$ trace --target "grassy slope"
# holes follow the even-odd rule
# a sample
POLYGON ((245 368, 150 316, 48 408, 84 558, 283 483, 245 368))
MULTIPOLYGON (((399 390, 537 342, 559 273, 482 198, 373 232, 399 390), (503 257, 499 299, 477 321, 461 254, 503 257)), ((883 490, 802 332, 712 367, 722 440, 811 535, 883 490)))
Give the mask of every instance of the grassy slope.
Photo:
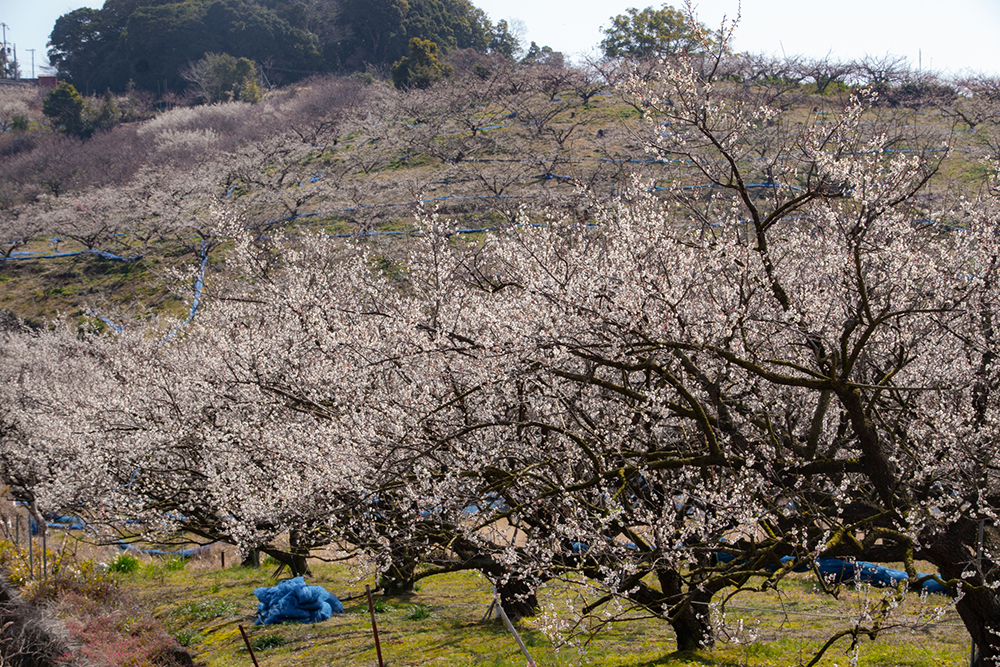
MULTIPOLYGON (((256 647, 261 667, 377 665, 363 585, 345 565, 315 563, 311 583, 323 586, 343 599, 346 613, 321 624, 292 624, 265 628, 252 625, 255 608, 254 587, 274 585, 270 569, 219 568, 218 554, 180 570, 151 566, 124 579, 127 586, 150 606, 151 611, 208 667, 225 667, 251 664, 237 626, 243 623, 256 647)), ((837 598, 820 594, 807 576, 798 576, 777 596, 774 592, 747 594, 733 600, 720 629, 720 644, 713 650, 683 655, 672 652, 673 636, 667 622, 645 619, 608 626, 581 650, 569 645, 557 650, 541 630, 545 615, 518 622, 519 631, 538 665, 805 665, 828 637, 850 627, 847 619, 880 593, 844 587, 837 598)), ((413 596, 385 599, 389 609, 376 615, 386 665, 525 665, 525 660, 499 620, 482 620, 490 599, 489 584, 475 573, 459 573, 424 579, 413 596)), ((923 602, 916 596, 907 596, 898 627, 883 633, 875 644, 862 636, 859 664, 911 666, 960 665, 967 659, 968 638, 953 609, 947 608, 940 620, 927 617, 947 601, 934 596, 923 602)), ((567 592, 548 587, 541 596, 543 607, 561 608, 573 601, 567 592)), ((819 664, 843 664, 849 660, 847 639, 841 639, 819 664)))
MULTIPOLYGON (((147 310, 183 314, 187 306, 169 292, 161 277, 169 267, 197 264, 195 252, 169 243, 155 243, 147 248, 144 260, 137 262, 113 262, 92 256, 0 262, 0 307, 37 323, 61 314, 77 317, 96 306, 120 312, 147 310)), ((369 173, 356 173, 311 183, 304 178, 312 173, 324 173, 350 158, 351 151, 365 149, 348 141, 310 154, 300 169, 304 175, 300 185, 287 190, 309 199, 299 212, 325 211, 323 215, 293 222, 294 229, 345 233, 357 228, 344 208, 358 205, 348 194, 359 183, 366 191, 363 205, 382 212, 373 218, 378 230, 405 230, 412 219, 411 206, 384 206, 418 198, 479 197, 487 193, 477 185, 476 171, 488 165, 474 161, 450 165, 417 150, 398 160, 398 147, 379 158, 390 160, 369 173)), ((561 156, 554 172, 586 181, 600 170, 611 170, 606 156, 648 158, 636 144, 636 137, 624 126, 639 127, 636 111, 611 95, 594 97, 589 105, 564 110, 554 123, 582 123, 561 151, 548 137, 534 137, 519 127, 515 146, 533 156, 561 156), (600 129, 606 138, 598 139, 600 129)), ((954 134, 956 150, 928 189, 935 191, 961 189, 974 195, 982 169, 963 152, 975 138, 954 134)), ((510 190, 512 207, 520 203, 536 208, 551 195, 572 197, 576 191, 572 183, 535 178, 545 158, 537 165, 524 167, 519 183, 510 190)), ((489 226, 498 220, 479 199, 435 201, 444 216, 459 226, 489 226)), ((812 108, 842 109, 843 98, 803 95, 786 119, 793 123, 815 118, 812 108)), ((913 126, 928 125, 943 129, 948 123, 931 110, 912 117, 913 126)), ((275 220, 284 214, 252 202, 254 220, 275 220)), ((669 185, 660 166, 644 165, 645 175, 660 185, 669 185)), ((27 250, 48 250, 47 235, 40 236, 27 250)), ((465 135, 444 133, 436 141, 458 141, 465 135)), ((510 126, 488 132, 514 135, 513 120, 510 126)), ((440 121, 441 128, 457 127, 456 119, 440 121)), ((61 244, 59 251, 76 250, 71 241, 61 244)), ((534 101, 542 107, 551 103, 542 96, 534 101)))

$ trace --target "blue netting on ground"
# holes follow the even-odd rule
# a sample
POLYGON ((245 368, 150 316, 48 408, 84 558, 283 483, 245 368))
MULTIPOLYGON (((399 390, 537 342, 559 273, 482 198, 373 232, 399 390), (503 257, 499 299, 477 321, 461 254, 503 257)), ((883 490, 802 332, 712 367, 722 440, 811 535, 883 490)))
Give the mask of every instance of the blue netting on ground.
MULTIPOLYGON (((802 561, 791 569, 796 572, 807 572, 815 568, 828 583, 850 582, 854 581, 872 584, 877 587, 894 587, 900 582, 908 582, 908 576, 905 571, 888 568, 878 564, 865 561, 855 561, 825 557, 810 561, 802 561)), ((922 580, 921 591, 929 593, 949 594, 945 586, 928 574, 918 573, 918 578, 922 580)), ((728 562, 734 560, 735 556, 719 552, 714 555, 719 562, 728 562)), ((787 566, 796 562, 792 555, 780 558, 782 565, 787 566)), ((769 566, 769 570, 775 570, 777 566, 769 566)))
POLYGON ((344 613, 344 609, 338 598, 320 586, 306 585, 303 577, 295 577, 270 588, 258 588, 253 591, 259 602, 255 624, 266 625, 287 622, 303 622, 314 623, 328 620, 332 614, 344 613))

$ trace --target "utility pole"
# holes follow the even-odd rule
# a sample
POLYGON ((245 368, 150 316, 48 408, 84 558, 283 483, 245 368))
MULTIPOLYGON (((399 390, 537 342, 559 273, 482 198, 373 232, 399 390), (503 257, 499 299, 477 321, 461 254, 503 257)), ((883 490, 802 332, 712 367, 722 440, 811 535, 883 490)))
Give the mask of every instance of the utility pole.
POLYGON ((24 49, 31 53, 31 79, 35 79, 34 55, 36 49, 33 48, 29 49, 24 49))
POLYGON ((3 70, 0 74, 3 78, 7 78, 7 72, 8 70, 7 65, 8 61, 7 54, 6 30, 9 26, 5 23, 0 23, 0 27, 2 27, 2 37, 3 41, 2 46, 2 58, 3 70))

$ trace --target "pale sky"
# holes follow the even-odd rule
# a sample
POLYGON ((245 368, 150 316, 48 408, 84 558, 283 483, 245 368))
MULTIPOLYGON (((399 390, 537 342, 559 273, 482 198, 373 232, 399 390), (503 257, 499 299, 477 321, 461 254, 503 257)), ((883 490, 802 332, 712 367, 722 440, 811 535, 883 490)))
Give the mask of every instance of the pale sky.
MULTIPOLYGON (((780 54, 822 57, 829 52, 841 59, 891 54, 906 57, 912 66, 953 73, 968 71, 1000 74, 1000 0, 842 0, 819 2, 807 0, 743 0, 742 9, 736 0, 699 0, 696 8, 700 21, 716 28, 725 14, 731 18, 741 12, 741 22, 735 34, 734 50, 780 54)), ((519 19, 526 26, 525 42, 547 45, 575 59, 598 53, 602 26, 608 26, 611 17, 631 7, 645 8, 647 2, 630 0, 471 0, 494 20, 519 19)), ((31 76, 31 53, 26 50, 34 48, 36 75, 42 64, 47 64, 46 44, 56 18, 81 6, 101 7, 103 2, 82 2, 78 0, 0 0, 0 22, 7 24, 6 37, 9 46, 16 45, 23 75, 31 76)))

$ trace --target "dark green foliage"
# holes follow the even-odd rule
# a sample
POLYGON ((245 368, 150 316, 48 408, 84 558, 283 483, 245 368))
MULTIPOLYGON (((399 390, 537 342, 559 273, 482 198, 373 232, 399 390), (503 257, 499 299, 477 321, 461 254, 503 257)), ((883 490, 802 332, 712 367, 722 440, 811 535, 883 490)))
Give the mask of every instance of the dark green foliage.
POLYGON ((388 613, 394 609, 389 599, 382 597, 373 598, 372 604, 372 608, 376 614, 388 613))
POLYGON ((509 26, 507 20, 500 20, 489 32, 488 48, 490 52, 500 55, 509 60, 513 60, 515 55, 520 49, 520 43, 516 36, 510 32, 509 26))
POLYGON ((110 33, 114 28, 104 29, 105 21, 103 11, 84 7, 61 16, 56 22, 50 36, 48 53, 51 64, 56 67, 61 78, 67 78, 85 90, 94 88, 91 82, 98 74, 113 45, 110 33))
POLYGON ((121 122, 122 117, 122 113, 117 105, 113 95, 109 89, 105 94, 101 105, 93 121, 94 130, 103 131, 110 130, 121 122))
POLYGON ((160 91, 183 89, 184 83, 179 71, 186 64, 200 59, 208 52, 224 52, 255 61, 270 61, 277 77, 283 74, 296 78, 314 72, 322 65, 319 41, 315 35, 292 25, 275 11, 249 0, 186 0, 182 2, 155 2, 151 0, 108 0, 102 10, 81 9, 62 16, 57 20, 50 39, 50 58, 60 74, 86 92, 108 88, 123 92, 131 79, 138 88, 160 91))
POLYGON ((412 621, 426 620, 432 616, 432 610, 427 604, 413 603, 408 606, 405 618, 412 621))
POLYGON ((402 58, 393 65, 392 72, 394 83, 397 88, 427 88, 440 79, 450 77, 454 68, 439 61, 437 44, 432 41, 413 37, 409 43, 410 55, 402 58))
POLYGON ((286 638, 278 634, 272 633, 262 635, 251 640, 251 646, 256 651, 264 651, 285 645, 287 642, 286 638))
POLYGON ((702 48, 696 33, 705 29, 701 24, 692 25, 682 12, 665 3, 659 10, 649 6, 641 11, 631 7, 625 13, 612 18, 611 27, 604 29, 605 38, 600 44, 607 58, 628 57, 636 58, 669 56, 681 53, 693 53, 702 48))
POLYGON ((934 105, 942 106, 952 104, 958 95, 956 89, 950 85, 938 83, 933 81, 910 81, 898 86, 885 89, 877 101, 878 104, 893 107, 904 107, 916 109, 934 105))
POLYGON ((521 60, 522 64, 531 65, 536 64, 556 68, 562 68, 564 65, 564 57, 562 53, 555 51, 547 45, 539 47, 536 42, 532 41, 525 55, 521 60))
POLYGON ((182 77, 192 84, 200 100, 209 103, 224 102, 237 100, 255 103, 261 100, 261 92, 257 82, 258 74, 254 63, 246 58, 236 58, 228 54, 207 53, 204 58, 182 70, 182 77))
POLYGON ((141 564, 138 558, 133 555, 126 553, 119 555, 108 564, 108 571, 116 573, 129 574, 137 571, 141 564))
POLYGON ((484 53, 488 46, 489 23, 484 14, 467 0, 344 0, 339 16, 343 28, 349 36, 337 45, 340 64, 349 69, 359 69, 366 63, 391 65, 407 55, 410 39, 417 38, 433 42, 445 53, 455 49, 472 48, 484 53))
POLYGON ((63 81, 44 98, 42 109, 43 113, 52 120, 53 124, 66 133, 82 137, 89 136, 93 129, 88 119, 88 113, 89 109, 86 102, 73 85, 67 82, 63 81))
POLYGON ((102 9, 79 9, 59 17, 51 34, 49 56, 61 76, 86 94, 107 89, 122 93, 131 80, 137 88, 163 93, 185 88, 181 69, 211 53, 226 53, 236 58, 247 58, 258 66, 267 63, 266 72, 272 84, 298 79, 323 71, 362 70, 368 65, 389 65, 408 55, 409 40, 415 37, 435 42, 443 53, 468 47, 486 53, 492 29, 483 12, 464 0, 318 0, 308 4, 263 0, 107 0, 102 9))

